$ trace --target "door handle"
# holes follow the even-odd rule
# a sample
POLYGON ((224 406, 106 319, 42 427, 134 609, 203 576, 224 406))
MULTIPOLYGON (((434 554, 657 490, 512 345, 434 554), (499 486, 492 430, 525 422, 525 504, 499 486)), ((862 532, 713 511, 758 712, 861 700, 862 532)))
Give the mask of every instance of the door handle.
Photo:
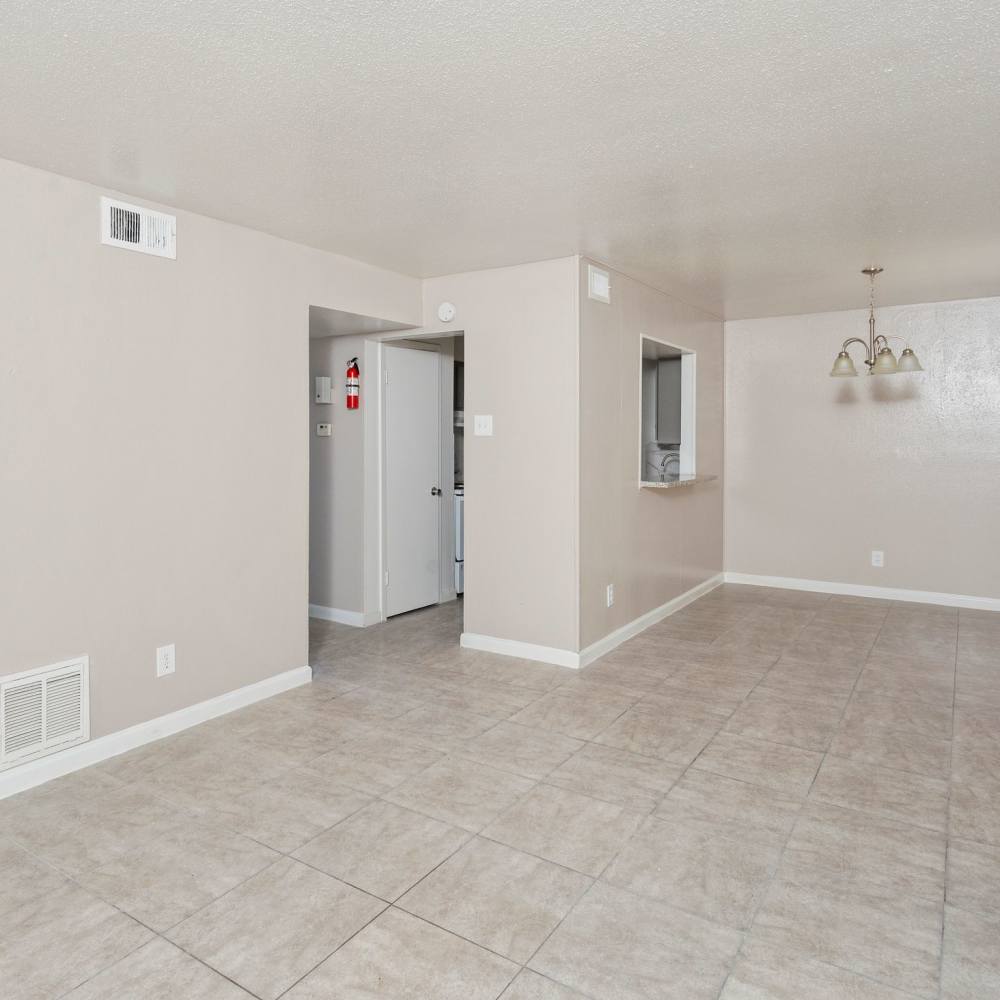
POLYGON ((437 487, 432 487, 430 492, 432 496, 438 496, 442 495, 442 490, 437 487))

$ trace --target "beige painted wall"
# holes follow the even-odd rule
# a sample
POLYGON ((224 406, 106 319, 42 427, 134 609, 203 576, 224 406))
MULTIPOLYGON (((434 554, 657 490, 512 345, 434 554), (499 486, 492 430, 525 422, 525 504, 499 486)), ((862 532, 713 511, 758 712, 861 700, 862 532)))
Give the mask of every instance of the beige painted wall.
POLYGON ((511 267, 432 278, 424 281, 424 315, 427 328, 442 329, 435 316, 439 302, 450 301, 458 308, 453 330, 464 330, 466 439, 466 562, 465 631, 569 650, 577 650, 578 402, 578 259, 573 257, 511 267), (471 427, 475 413, 494 416, 494 436, 474 437, 471 427))
POLYGON ((611 305, 587 297, 587 260, 581 260, 579 274, 580 316, 580 643, 581 649, 720 572, 723 567, 722 467, 723 463, 723 322, 612 270, 611 305), (697 352, 696 419, 697 472, 720 476, 716 482, 664 490, 638 488, 640 423, 640 338, 644 334, 697 352), (615 606, 606 608, 606 585, 615 585, 615 606))
POLYGON ((102 735, 306 664, 308 485, 308 305, 314 304, 414 323, 421 321, 419 281, 192 214, 178 212, 178 260, 170 261, 100 246, 97 226, 99 188, 0 160, 0 199, 5 211, 0 244, 0 674, 40 666, 85 652, 92 657, 92 733, 102 735), (156 680, 153 649, 169 641, 177 643, 177 674, 156 680))
POLYGON ((926 373, 840 380, 827 377, 835 354, 846 337, 867 335, 866 312, 853 311, 731 322, 726 325, 727 391, 727 569, 736 572, 1000 598, 1000 353, 1000 298, 892 307, 878 310, 878 331, 907 337, 924 366, 926 373), (869 564, 871 549, 885 551, 885 567, 877 570, 869 564))
POLYGON ((309 342, 310 365, 309 398, 314 398, 314 376, 330 376, 333 383, 333 404, 310 403, 309 443, 310 463, 309 486, 309 604, 358 613, 365 613, 365 524, 364 432, 366 421, 377 419, 369 398, 371 391, 370 376, 364 363, 364 338, 357 336, 316 338, 309 342), (357 356, 363 371, 362 384, 364 398, 358 410, 348 410, 345 404, 344 385, 347 362, 357 356), (320 422, 333 424, 331 437, 317 437, 315 427, 320 422))

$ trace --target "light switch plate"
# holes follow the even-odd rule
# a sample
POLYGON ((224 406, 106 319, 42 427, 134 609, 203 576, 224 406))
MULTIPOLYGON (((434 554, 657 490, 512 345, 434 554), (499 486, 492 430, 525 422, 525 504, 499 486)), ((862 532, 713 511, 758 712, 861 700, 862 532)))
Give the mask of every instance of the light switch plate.
POLYGON ((316 426, 316 435, 328 437, 332 436, 332 424, 328 423, 318 423, 316 426))
POLYGON ((479 436, 493 436, 493 419, 492 415, 480 415, 478 414, 474 416, 474 435, 479 436))

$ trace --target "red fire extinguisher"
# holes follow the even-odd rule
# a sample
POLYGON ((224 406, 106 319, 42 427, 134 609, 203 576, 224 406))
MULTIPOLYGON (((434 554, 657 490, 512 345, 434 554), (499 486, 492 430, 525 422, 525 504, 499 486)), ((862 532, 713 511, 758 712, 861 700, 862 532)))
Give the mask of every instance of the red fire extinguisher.
POLYGON ((358 364, 358 358, 354 357, 348 362, 348 366, 346 370, 346 405, 347 409, 359 409, 359 401, 360 371, 358 364))

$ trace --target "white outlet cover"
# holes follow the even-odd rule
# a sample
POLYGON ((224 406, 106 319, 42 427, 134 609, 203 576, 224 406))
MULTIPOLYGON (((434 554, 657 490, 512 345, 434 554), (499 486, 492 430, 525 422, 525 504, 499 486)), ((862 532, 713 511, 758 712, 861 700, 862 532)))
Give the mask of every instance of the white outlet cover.
POLYGON ((328 437, 332 436, 332 424, 328 423, 318 423, 316 426, 316 436, 328 437))
POLYGON ((493 436, 493 419, 492 415, 480 415, 478 414, 474 416, 474 436, 493 436))
POLYGON ((160 647, 156 649, 156 669, 157 677, 162 677, 175 672, 176 661, 175 650, 175 644, 171 644, 160 647))
POLYGON ((606 604, 608 608, 612 607, 614 604, 614 584, 608 584, 606 590, 606 604))
POLYGON ((871 565, 878 568, 884 567, 884 552, 880 550, 872 550, 871 555, 871 565))

